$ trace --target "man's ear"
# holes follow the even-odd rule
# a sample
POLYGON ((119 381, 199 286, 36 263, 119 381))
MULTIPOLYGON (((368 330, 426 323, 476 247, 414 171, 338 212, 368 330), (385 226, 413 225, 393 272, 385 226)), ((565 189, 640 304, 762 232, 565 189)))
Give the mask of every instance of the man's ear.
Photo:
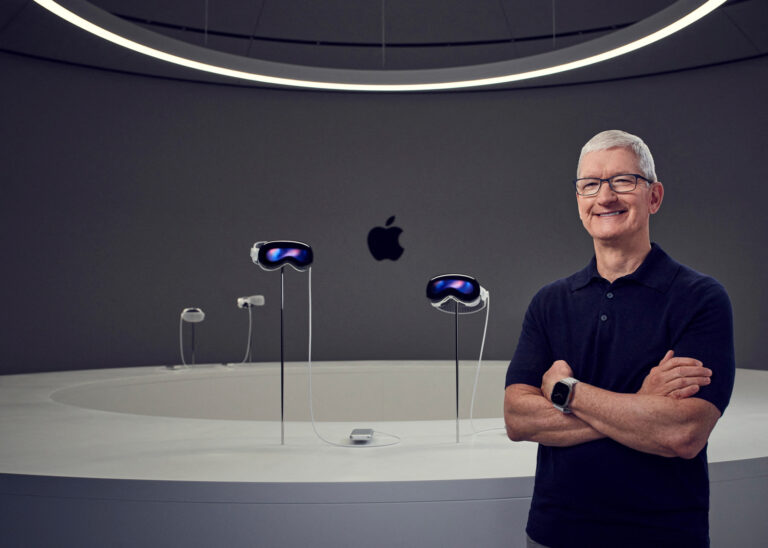
POLYGON ((652 183, 650 189, 649 206, 649 210, 651 214, 655 214, 659 209, 663 200, 664 192, 664 188, 662 182, 657 181, 652 183))

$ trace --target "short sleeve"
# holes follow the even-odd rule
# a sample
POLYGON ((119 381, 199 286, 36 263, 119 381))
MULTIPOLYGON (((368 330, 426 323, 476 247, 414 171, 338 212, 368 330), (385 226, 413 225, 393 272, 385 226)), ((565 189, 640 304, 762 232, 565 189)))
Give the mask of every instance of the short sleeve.
POLYGON ((723 286, 712 278, 706 278, 691 288, 690 302, 696 303, 693 313, 689 315, 690 320, 675 335, 672 341, 672 347, 676 356, 696 358, 713 371, 710 384, 701 388, 694 397, 701 398, 713 404, 723 413, 729 402, 733 388, 735 372, 735 361, 732 310, 730 300, 723 286))
POLYGON ((507 371, 506 380, 506 386, 520 383, 538 387, 541 385, 542 377, 552 362, 552 351, 546 335, 546 331, 542 323, 543 314, 542 303, 542 293, 538 292, 530 304, 525 315, 517 347, 507 371))

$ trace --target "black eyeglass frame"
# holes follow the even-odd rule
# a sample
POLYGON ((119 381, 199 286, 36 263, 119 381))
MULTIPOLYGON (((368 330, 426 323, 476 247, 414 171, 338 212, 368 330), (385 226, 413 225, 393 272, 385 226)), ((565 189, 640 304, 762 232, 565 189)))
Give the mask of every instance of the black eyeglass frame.
POLYGON ((579 196, 586 196, 588 197, 595 196, 599 193, 603 183, 607 182, 612 191, 618 193, 629 193, 634 191, 639 183, 639 179, 644 180, 649 186, 654 182, 639 174, 629 173, 617 174, 609 178, 604 179, 596 177, 579 178, 572 181, 574 185, 576 192, 579 196), (630 190, 619 190, 614 187, 612 180, 619 177, 626 177, 631 176, 635 177, 635 184, 630 190), (600 181, 599 182, 597 189, 594 193, 584 194, 578 191, 578 182, 582 180, 600 181))

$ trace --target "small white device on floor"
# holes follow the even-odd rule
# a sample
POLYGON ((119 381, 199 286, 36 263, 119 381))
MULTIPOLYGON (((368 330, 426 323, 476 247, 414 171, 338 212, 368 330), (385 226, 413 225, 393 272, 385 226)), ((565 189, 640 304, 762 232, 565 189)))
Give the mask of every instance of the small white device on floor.
POLYGON ((369 428, 356 428, 351 431, 349 438, 352 442, 359 443, 366 443, 372 440, 374 434, 374 430, 369 428))

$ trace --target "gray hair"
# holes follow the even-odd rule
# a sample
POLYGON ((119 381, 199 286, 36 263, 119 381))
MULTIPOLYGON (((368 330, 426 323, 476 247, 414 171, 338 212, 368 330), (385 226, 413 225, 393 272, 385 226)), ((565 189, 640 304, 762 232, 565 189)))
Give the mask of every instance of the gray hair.
POLYGON ((642 139, 636 136, 620 130, 606 130, 592 137, 582 148, 577 168, 577 177, 580 177, 579 172, 582 160, 585 155, 590 152, 599 151, 617 147, 631 149, 637 158, 641 174, 652 182, 657 180, 654 161, 649 149, 642 139))

